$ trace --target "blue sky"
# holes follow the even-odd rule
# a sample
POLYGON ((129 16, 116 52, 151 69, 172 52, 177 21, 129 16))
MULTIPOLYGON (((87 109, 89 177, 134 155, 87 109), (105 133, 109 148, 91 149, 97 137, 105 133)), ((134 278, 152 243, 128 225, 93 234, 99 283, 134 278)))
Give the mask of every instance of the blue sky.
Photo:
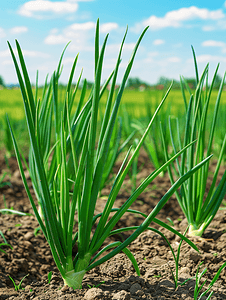
POLYGON ((156 83, 160 76, 164 76, 178 80, 180 75, 187 77, 194 77, 194 69, 191 50, 191 45, 195 47, 200 73, 209 61, 211 74, 213 73, 218 63, 220 63, 219 74, 222 76, 226 69, 226 1, 191 1, 141 0, 137 1, 109 0, 63 0, 59 1, 49 0, 36 0, 30 1, 17 0, 13 1, 1 1, 0 12, 0 74, 7 84, 18 82, 8 48, 7 39, 15 49, 15 39, 18 40, 23 50, 26 62, 32 82, 35 82, 36 71, 39 70, 39 83, 43 83, 47 74, 51 75, 56 68, 60 55, 67 42, 71 42, 65 54, 63 63, 64 67, 62 74, 61 81, 66 83, 75 56, 79 53, 79 57, 75 81, 83 67, 83 77, 93 81, 94 43, 95 24, 98 17, 100 21, 100 39, 102 43, 106 33, 110 32, 103 70, 103 81, 108 76, 114 67, 119 47, 127 25, 129 29, 123 53, 123 60, 121 64, 122 71, 119 75, 119 82, 134 46, 142 30, 149 25, 150 27, 143 40, 139 49, 131 75, 133 77, 139 77, 143 80, 150 83, 156 83))

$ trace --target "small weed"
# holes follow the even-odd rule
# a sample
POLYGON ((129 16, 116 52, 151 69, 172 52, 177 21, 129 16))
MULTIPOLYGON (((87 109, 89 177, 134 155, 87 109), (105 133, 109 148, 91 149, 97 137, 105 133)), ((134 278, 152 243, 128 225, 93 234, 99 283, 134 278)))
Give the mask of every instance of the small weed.
POLYGON ((7 185, 10 186, 11 186, 11 183, 7 181, 3 182, 3 181, 7 174, 7 172, 4 172, 0 177, 0 188, 1 188, 7 185))
POLYGON ((19 285, 16 285, 15 281, 13 280, 11 276, 9 276, 9 277, 13 283, 15 288, 15 291, 17 291, 21 289, 23 290, 25 289, 21 287, 23 280, 28 276, 30 275, 28 274, 24 276, 20 282, 19 285))
POLYGON ((160 198, 159 197, 154 195, 155 194, 150 194, 151 198, 156 199, 160 198))
POLYGON ((173 225, 174 227, 174 223, 170 217, 167 217, 167 219, 172 227, 173 225))
POLYGON ((1 248, 3 246, 7 246, 11 248, 12 250, 13 248, 13 247, 7 243, 0 243, 0 248, 0 252, 4 252, 2 253, 7 254, 7 252, 2 249, 1 248))
POLYGON ((94 285, 92 286, 88 284, 86 285, 91 289, 92 288, 96 288, 100 286, 101 284, 105 283, 105 281, 101 281, 98 285, 94 285))
POLYGON ((163 276, 160 274, 156 275, 153 275, 154 278, 161 278, 163 276))
POLYGON ((40 227, 38 227, 34 229, 34 234, 35 238, 38 234, 40 234, 42 233, 38 231, 40 231, 40 227))
POLYGON ((143 205, 144 203, 144 201, 140 200, 135 201, 139 204, 143 205))
POLYGON ((48 274, 48 283, 49 285, 52 277, 52 273, 54 272, 50 271, 48 274))

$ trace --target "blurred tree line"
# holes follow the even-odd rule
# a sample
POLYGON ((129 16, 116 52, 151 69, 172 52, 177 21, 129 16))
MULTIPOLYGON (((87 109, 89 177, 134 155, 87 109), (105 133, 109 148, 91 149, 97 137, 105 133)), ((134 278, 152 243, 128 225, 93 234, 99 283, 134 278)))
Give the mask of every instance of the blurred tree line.
MULTIPOLYGON (((156 84, 150 84, 144 81, 137 77, 132 77, 128 78, 126 88, 131 89, 138 89, 142 90, 147 89, 165 89, 169 87, 172 81, 173 80, 166 77, 162 76, 158 79, 158 80, 156 84)), ((195 89, 197 84, 195 78, 185 78, 188 84, 191 89, 195 89)), ((215 89, 219 89, 222 79, 221 75, 216 75, 216 76, 213 88, 215 89)), ((180 89, 180 81, 174 80, 173 81, 173 85, 172 89, 180 89)), ((3 77, 0 74, 0 86, 6 87, 3 77)), ((94 83, 90 81, 86 81, 87 87, 87 89, 91 89, 94 83)), ((60 83, 58 84, 63 88, 67 85, 60 83)), ((84 81, 83 79, 80 85, 80 89, 83 85, 84 81)))
MULTIPOLYGON (((127 82, 127 88, 134 89, 139 89, 141 86, 146 89, 147 88, 165 89, 169 87, 172 81, 173 80, 166 77, 162 76, 158 79, 158 80, 156 84, 152 85, 147 83, 143 81, 137 77, 133 78, 129 78, 127 82)), ((185 78, 186 81, 191 89, 195 89, 197 84, 196 79, 194 78, 185 78)), ((222 79, 222 78, 220 75, 216 75, 216 76, 213 88, 215 89, 219 89, 222 79)), ((180 81, 174 80, 173 81, 173 85, 172 89, 179 89, 181 88, 180 83, 180 81)))
MULTIPOLYGON (((156 85, 163 85, 165 88, 169 87, 172 81, 172 79, 169 79, 165 77, 160 77, 156 85)), ((195 89, 197 85, 196 79, 194 78, 185 78, 185 79, 187 83, 191 89, 195 89)), ((213 89, 219 89, 222 79, 222 77, 221 76, 217 74, 214 82, 213 89)), ((180 81, 174 80, 173 81, 173 89, 180 89, 180 81)))

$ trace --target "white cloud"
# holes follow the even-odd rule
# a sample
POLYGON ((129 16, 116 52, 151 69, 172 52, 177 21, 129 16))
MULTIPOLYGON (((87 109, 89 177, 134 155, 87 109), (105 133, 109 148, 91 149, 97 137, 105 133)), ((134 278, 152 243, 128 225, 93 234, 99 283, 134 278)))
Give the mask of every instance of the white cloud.
MULTIPOLYGON (((108 52, 111 51, 115 52, 113 53, 118 53, 121 46, 121 44, 109 44, 107 47, 108 52)), ((134 48, 135 47, 135 43, 124 43, 123 48, 124 51, 132 51, 134 48)))
POLYGON ((169 59, 168 57, 168 62, 177 63, 181 61, 182 60, 178 57, 170 57, 169 59))
POLYGON ((90 30, 94 28, 95 28, 96 24, 93 22, 88 22, 84 23, 75 23, 71 25, 65 29, 65 33, 67 30, 67 32, 76 31, 83 31, 90 30))
POLYGON ((225 42, 210 40, 206 40, 208 41, 204 41, 202 44, 202 46, 207 47, 225 47, 226 45, 226 43, 225 42))
POLYGON ((149 52, 148 55, 148 57, 155 57, 159 55, 160 53, 156 51, 152 51, 154 52, 149 52))
POLYGON ((75 59, 75 57, 68 57, 64 58, 63 64, 64 66, 68 64, 72 65, 75 59))
POLYGON ((205 41, 202 44, 202 46, 207 47, 216 47, 220 48, 220 49, 222 53, 226 53, 226 43, 221 41, 209 40, 205 41))
MULTIPOLYGON (((125 50, 132 51, 134 48, 136 44, 137 43, 124 43, 123 48, 125 50)), ((140 48, 142 47, 141 45, 140 48)), ((120 45, 121 47, 121 44, 120 45)))
POLYGON ((156 58, 159 54, 159 52, 155 51, 151 52, 150 51, 147 55, 147 58, 144 59, 144 62, 147 63, 151 63, 157 60, 156 59, 156 58))
MULTIPOLYGON (((93 44, 88 43, 92 37, 93 39, 94 30, 96 26, 96 23, 92 22, 87 22, 83 23, 75 23, 65 28, 61 31, 54 29, 51 30, 49 35, 44 40, 45 44, 53 45, 60 44, 65 44, 69 42, 70 41, 72 42, 69 49, 71 51, 78 51, 76 52, 85 51, 93 51, 94 49, 93 44)), ((104 33, 102 32, 113 30, 118 28, 118 24, 116 23, 105 23, 100 26, 100 32, 104 33)), ((134 44, 132 42, 133 46, 134 48, 134 44)), ((124 47, 128 47, 128 45, 124 47)))
POLYGON ((201 63, 205 62, 207 63, 216 59, 217 58, 213 56, 208 54, 202 54, 204 55, 200 55, 196 57, 197 61, 201 63))
POLYGON ((89 2, 94 0, 65 0, 72 3, 79 2, 89 2))
POLYGON ((2 62, 2 65, 13 65, 13 60, 6 60, 2 62))
POLYGON ((203 26, 202 29, 204 31, 211 31, 215 30, 215 27, 210 25, 206 25, 208 26, 203 26))
POLYGON ((28 31, 28 28, 24 26, 16 26, 18 27, 14 27, 10 29, 10 33, 14 34, 18 34, 23 33, 28 31))
MULTIPOLYGON (((79 30, 84 31, 94 29, 96 27, 96 23, 92 22, 88 22, 84 23, 75 23, 69 26, 69 27, 66 29, 70 31, 71 30, 75 31, 79 30)), ((107 33, 113 30, 118 28, 119 27, 117 23, 105 23, 101 25, 100 26, 100 32, 103 33, 107 33)))
MULTIPOLYGON (((199 55, 196 57, 198 62, 201 63, 206 63, 213 62, 217 63, 222 62, 226 62, 226 58, 225 56, 221 56, 206 54, 202 54, 204 55, 199 55)), ((192 59, 189 59, 188 62, 193 61, 192 59)))
POLYGON ((50 34, 56 34, 60 31, 56 28, 53 28, 50 32, 50 34))
POLYGON ((172 27, 176 28, 181 27, 183 26, 183 22, 196 19, 207 20, 219 20, 225 17, 221 9, 211 11, 205 8, 201 9, 195 6, 190 6, 192 7, 184 8, 180 8, 180 9, 167 12, 164 17, 158 17, 154 15, 150 16, 148 19, 144 20, 141 24, 137 24, 134 29, 134 30, 138 30, 144 26, 150 26, 151 31, 152 30, 156 30, 168 27, 172 27))
POLYGON ((118 29, 118 27, 119 27, 117 23, 110 22, 108 23, 107 23, 100 25, 100 32, 104 33, 108 33, 113 30, 118 29))
MULTIPOLYGON (((70 14, 74 13, 78 10, 78 6, 77 2, 79 2, 79 0, 75 1, 70 0, 62 1, 57 1, 53 2, 48 0, 34 0, 26 2, 22 5, 18 11, 19 14, 28 17, 42 18, 43 17, 43 13, 49 13, 59 15, 66 14, 70 14)), ((91 1, 89 0, 82 0, 85 1, 91 1)))
POLYGON ((0 27, 0 38, 2 38, 6 36, 4 29, 0 27))
MULTIPOLYGON (((115 58, 109 58, 105 60, 103 67, 104 70, 109 70, 110 68, 111 72, 114 68, 115 70, 116 60, 115 58)), ((126 61, 122 61, 120 64, 120 69, 123 69, 127 67, 127 63, 126 61)))
POLYGON ((6 57, 10 56, 10 51, 7 49, 8 50, 0 51, 0 57, 6 57))
MULTIPOLYGON (((24 50, 22 51, 25 57, 34 57, 49 58, 50 56, 49 54, 37 51, 24 50)), ((0 57, 11 57, 11 55, 10 50, 6 49, 8 50, 0 51, 0 57)), ((14 53, 18 53, 17 52, 15 48, 13 49, 14 53)))
POLYGON ((57 35, 51 34, 47 36, 44 41, 46 45, 47 44, 51 45, 60 44, 65 44, 69 42, 70 40, 68 38, 61 34, 57 35))
POLYGON ((83 51, 84 53, 84 51, 89 52, 94 52, 94 46, 88 45, 82 44, 84 45, 72 44, 69 49, 69 51, 74 52, 79 52, 83 51))
POLYGON ((183 43, 176 43, 178 44, 174 44, 173 47, 176 48, 181 48, 183 45, 183 43))
POLYGON ((37 51, 23 50, 23 52, 24 56, 33 57, 49 58, 50 56, 49 54, 37 51))
POLYGON ((67 27, 61 32, 59 34, 59 30, 55 29, 51 30, 49 35, 44 40, 45 44, 51 44, 49 45, 60 44, 65 44, 71 41, 75 44, 81 49, 88 37, 87 34, 90 30, 95 28, 95 23, 93 22, 88 22, 84 23, 75 23, 67 27))
POLYGON ((60 33, 55 29, 51 30, 50 34, 44 40, 45 44, 51 44, 49 45, 60 44, 65 44, 69 42, 70 41, 72 41, 74 49, 80 50, 83 49, 84 51, 87 45, 87 41, 89 38, 89 32, 90 30, 95 28, 95 26, 96 26, 94 22, 87 22, 85 23, 75 23, 67 27, 61 32, 60 33))
POLYGON ((153 45, 161 45, 165 43, 165 41, 161 39, 157 39, 153 41, 153 45))

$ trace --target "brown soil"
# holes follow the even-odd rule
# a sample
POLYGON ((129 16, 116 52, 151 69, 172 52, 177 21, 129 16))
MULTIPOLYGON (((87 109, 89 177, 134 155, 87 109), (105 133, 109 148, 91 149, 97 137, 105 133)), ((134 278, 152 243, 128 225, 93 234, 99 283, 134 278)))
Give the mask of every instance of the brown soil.
MULTIPOLYGON (((0 229, 13 249, 3 246, 7 254, 0 252, 0 299, 88 299, 188 299, 194 299, 194 290, 195 280, 191 279, 186 284, 175 289, 171 274, 170 267, 175 271, 175 266, 172 254, 169 248, 161 237, 150 231, 145 232, 129 247, 137 260, 142 275, 138 277, 131 263, 124 254, 119 254, 104 264, 92 270, 85 275, 82 290, 74 290, 63 286, 63 282, 53 260, 50 249, 41 231, 34 233, 39 226, 34 216, 21 216, 10 214, 0 214, 0 229), (13 284, 9 277, 10 275, 18 285, 20 281, 26 274, 30 274, 23 281, 21 290, 15 291, 13 284), (50 271, 54 271, 50 284, 48 284, 47 276, 50 271)), ((203 261, 200 271, 207 267, 207 271, 204 277, 207 281, 205 285, 206 288, 218 270, 226 260, 226 210, 219 210, 215 218, 205 233, 202 239, 192 239, 199 249, 199 253, 183 242, 181 251, 179 267, 179 281, 182 282, 186 279, 195 276, 198 265, 203 261)), ((0 175, 6 171, 9 175, 5 180, 9 180, 11 184, 0 189, 0 208, 4 208, 4 198, 7 206, 17 210, 29 213, 33 212, 22 183, 15 158, 9 160, 9 169, 6 165, 4 158, 0 158, 0 175)), ((165 175, 156 179, 138 199, 132 208, 146 213, 150 212, 170 186, 169 178, 165 175)), ((172 220, 176 229, 183 233, 186 227, 186 222, 174 195, 164 207, 157 218, 169 223, 168 218, 172 220)), ((221 273, 219 278, 213 287, 214 294, 211 299, 226 299, 226 267, 221 273)), ((146 155, 141 155, 140 164, 141 171, 138 176, 138 181, 150 174, 153 170, 146 155)), ((114 206, 120 206, 128 198, 130 190, 130 182, 127 178, 114 206)), ((139 225, 143 219, 128 214, 119 222, 118 227, 124 226, 139 225)), ((160 229, 169 240, 174 250, 178 250, 179 238, 170 232, 160 229)), ((98 202, 97 213, 103 209, 104 200, 103 196, 98 202)), ((103 190, 103 195, 107 195, 110 186, 103 190)), ((225 167, 221 168, 220 176, 224 171, 225 167)), ((126 238, 123 235, 116 238, 126 238)), ((0 236, 0 243, 4 242, 0 236)), ((154 223, 150 226, 157 227, 154 223)))

